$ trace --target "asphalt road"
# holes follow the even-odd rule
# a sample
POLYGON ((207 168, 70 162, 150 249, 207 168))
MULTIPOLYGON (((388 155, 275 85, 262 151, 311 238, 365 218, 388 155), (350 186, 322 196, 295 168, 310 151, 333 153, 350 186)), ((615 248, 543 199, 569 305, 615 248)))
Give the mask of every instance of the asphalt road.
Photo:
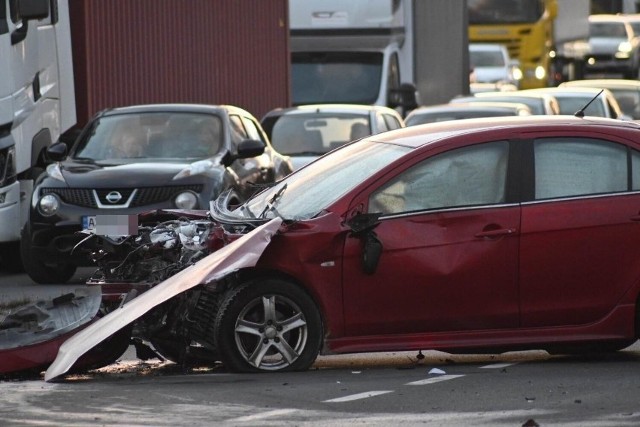
MULTIPOLYGON (((416 352, 382 353, 320 357, 312 369, 306 372, 265 374, 230 374, 221 366, 184 371, 173 363, 156 360, 139 361, 131 349, 115 364, 87 374, 68 377, 63 382, 47 383, 40 378, 0 381, 0 426, 209 426, 213 425, 266 426, 426 425, 431 426, 640 426, 640 345, 636 344, 624 351, 599 357, 551 356, 544 351, 515 352, 498 355, 457 355, 425 350, 423 359, 418 359, 416 352)), ((64 292, 64 286, 35 286, 23 275, 0 275, 0 298, 21 293, 32 295, 64 292)), ((87 269, 80 272, 69 287, 81 286, 92 270, 87 269)))

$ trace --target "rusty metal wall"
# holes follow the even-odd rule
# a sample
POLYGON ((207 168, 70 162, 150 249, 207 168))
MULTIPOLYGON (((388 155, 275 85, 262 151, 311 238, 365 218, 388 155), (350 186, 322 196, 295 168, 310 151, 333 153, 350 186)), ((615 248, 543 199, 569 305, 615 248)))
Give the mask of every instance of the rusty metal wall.
POLYGON ((83 125, 90 116, 104 108, 146 103, 183 102, 218 104, 232 104, 247 109, 259 118, 270 109, 290 105, 289 75, 288 12, 287 0, 70 0, 70 12, 78 120, 78 124, 83 125))

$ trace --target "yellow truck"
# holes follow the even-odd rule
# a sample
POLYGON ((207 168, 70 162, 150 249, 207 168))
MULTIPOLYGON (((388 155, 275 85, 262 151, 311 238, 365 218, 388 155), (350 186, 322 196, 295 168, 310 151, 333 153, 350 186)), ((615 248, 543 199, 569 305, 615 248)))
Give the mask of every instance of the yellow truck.
POLYGON ((583 56, 587 45, 588 31, 589 1, 583 0, 468 0, 469 43, 500 43, 507 47, 511 57, 519 61, 523 75, 520 87, 524 89, 550 86, 568 78, 581 78, 583 56))

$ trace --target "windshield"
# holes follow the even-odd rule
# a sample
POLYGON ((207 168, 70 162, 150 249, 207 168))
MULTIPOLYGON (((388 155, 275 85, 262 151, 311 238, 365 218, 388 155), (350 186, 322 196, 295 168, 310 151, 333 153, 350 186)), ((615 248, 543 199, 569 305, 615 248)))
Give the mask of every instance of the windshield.
POLYGON ((217 154, 223 145, 222 122, 220 117, 208 114, 167 112, 155 113, 124 114, 102 117, 92 123, 88 133, 79 143, 70 156, 75 159, 124 163, 158 159, 182 161, 208 158, 217 154))
POLYGON ((292 53, 292 96, 294 105, 321 103, 343 103, 372 104, 377 100, 381 82, 383 55, 379 53, 356 53, 324 52, 312 53, 292 53))
POLYGON ((544 0, 468 0, 468 12, 469 24, 474 25, 485 25, 509 23, 515 24, 522 23, 535 23, 540 19, 544 11, 544 0))
POLYGON ((620 22, 593 22, 589 24, 589 37, 617 38, 626 39, 627 37, 627 32, 624 23, 620 22))
POLYGON ((470 64, 474 67, 503 67, 506 65, 504 56, 500 50, 470 50, 469 55, 470 64))
POLYGON ((411 151, 411 148, 389 144, 378 143, 367 140, 362 140, 356 143, 347 145, 332 153, 320 158, 312 164, 290 175, 272 188, 262 192, 234 211, 233 214, 245 218, 258 217, 273 218, 279 215, 285 219, 299 220, 314 217, 345 194, 395 160, 411 151))
POLYGON ((287 155, 321 155, 348 142, 371 134, 371 128, 368 114, 313 113, 308 114, 292 114, 280 116, 273 127, 271 135, 271 142, 278 152, 287 155))

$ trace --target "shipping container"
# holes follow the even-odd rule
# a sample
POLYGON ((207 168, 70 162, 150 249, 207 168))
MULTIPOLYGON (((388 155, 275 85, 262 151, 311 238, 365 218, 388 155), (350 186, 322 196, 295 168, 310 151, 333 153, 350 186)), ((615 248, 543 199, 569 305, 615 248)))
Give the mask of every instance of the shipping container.
POLYGON ((284 107, 290 104, 289 83, 288 6, 286 0, 84 0, 69 1, 77 117, 78 125, 82 126, 96 112, 104 108, 146 103, 180 102, 185 103, 230 104, 244 108, 258 117, 275 107, 284 107))

